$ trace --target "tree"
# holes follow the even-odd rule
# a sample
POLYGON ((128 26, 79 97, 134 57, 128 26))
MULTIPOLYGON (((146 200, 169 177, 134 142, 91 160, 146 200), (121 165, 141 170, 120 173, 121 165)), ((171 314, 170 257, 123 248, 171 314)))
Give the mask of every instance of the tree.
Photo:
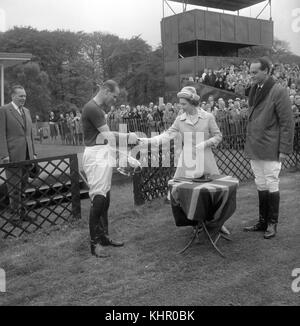
POLYGON ((6 80, 6 98, 9 98, 9 91, 10 87, 17 84, 21 84, 25 88, 27 95, 26 105, 30 109, 32 117, 33 117, 37 114, 45 118, 50 108, 51 100, 49 88, 49 78, 46 72, 41 70, 38 63, 30 62, 23 65, 19 65, 10 69, 10 71, 7 75, 8 77, 6 80))
POLYGON ((164 79, 163 70, 162 48, 158 48, 156 51, 152 52, 141 62, 134 66, 133 70, 128 76, 128 78, 123 80, 124 85, 128 92, 128 98, 129 102, 135 105, 142 104, 147 104, 150 102, 152 102, 159 97, 164 96, 164 79))

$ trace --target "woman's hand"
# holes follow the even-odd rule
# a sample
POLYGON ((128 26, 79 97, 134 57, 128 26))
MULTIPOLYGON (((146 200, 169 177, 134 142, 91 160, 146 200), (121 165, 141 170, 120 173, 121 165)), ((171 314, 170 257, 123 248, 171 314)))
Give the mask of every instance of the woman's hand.
POLYGON ((200 143, 196 145, 196 149, 199 150, 204 150, 207 146, 205 141, 201 142, 200 143))
POLYGON ((138 138, 139 144, 141 146, 147 146, 150 142, 151 144, 151 139, 149 138, 138 138))

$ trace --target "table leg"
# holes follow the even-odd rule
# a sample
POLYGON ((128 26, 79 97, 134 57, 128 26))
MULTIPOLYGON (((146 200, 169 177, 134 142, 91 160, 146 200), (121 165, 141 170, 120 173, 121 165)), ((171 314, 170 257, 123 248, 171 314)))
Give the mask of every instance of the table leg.
POLYGON ((188 243, 179 253, 180 254, 184 253, 193 243, 198 235, 199 232, 200 234, 202 227, 202 225, 201 224, 197 224, 196 229, 195 227, 194 233, 191 239, 188 243))
POLYGON ((228 240, 230 239, 224 236, 218 232, 217 236, 215 240, 215 242, 212 238, 204 222, 202 222, 202 226, 204 230, 204 231, 208 238, 211 243, 217 252, 224 258, 226 258, 226 257, 220 250, 216 245, 216 244, 220 238, 220 237, 224 238, 223 237, 227 239, 228 240))

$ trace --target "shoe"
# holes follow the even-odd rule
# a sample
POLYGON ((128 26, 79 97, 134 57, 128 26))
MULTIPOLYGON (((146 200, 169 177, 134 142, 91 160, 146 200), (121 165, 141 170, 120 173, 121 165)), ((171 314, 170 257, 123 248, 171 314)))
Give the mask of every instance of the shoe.
POLYGON ((124 246, 124 242, 114 241, 116 240, 109 239, 109 245, 115 247, 120 247, 124 246))
POLYGON ((246 227, 243 229, 243 231, 248 232, 265 232, 267 229, 267 225, 263 224, 260 222, 258 222, 258 223, 252 226, 246 227))
POLYGON ((226 235, 230 235, 230 231, 223 225, 221 228, 220 232, 226 235))
POLYGON ((91 254, 97 258, 106 258, 111 256, 106 252, 106 251, 103 246, 98 243, 97 244, 91 243, 91 254))
POLYGON ((107 236, 103 236, 105 237, 101 237, 99 243, 103 246, 107 246, 120 247, 124 246, 124 243, 123 242, 119 242, 111 239, 107 236))
POLYGON ((264 238, 266 239, 270 239, 276 236, 277 230, 277 224, 273 223, 270 223, 268 226, 268 227, 265 233, 264 234, 264 238))

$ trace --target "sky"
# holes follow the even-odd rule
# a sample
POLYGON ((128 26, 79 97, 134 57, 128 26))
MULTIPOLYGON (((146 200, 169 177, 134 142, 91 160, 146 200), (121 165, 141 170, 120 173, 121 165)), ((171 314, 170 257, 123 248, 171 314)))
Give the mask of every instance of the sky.
MULTIPOLYGON (((160 22, 163 17, 163 9, 162 0, 43 0, 0 0, 0 31, 4 31, 15 26, 31 26, 40 30, 44 29, 51 30, 60 29, 74 31, 82 31, 89 32, 98 31, 111 33, 123 38, 129 38, 139 35, 155 49, 161 42, 160 22)), ((289 41, 292 51, 300 55, 300 0, 272 0, 272 17, 274 21, 274 28, 275 36, 280 39, 289 41)), ((261 4, 242 10, 239 15, 255 17, 267 3, 265 0, 261 4)), ((176 13, 182 12, 182 4, 169 1, 169 4, 176 13)), ((270 19, 270 11, 268 7, 259 18, 265 19, 270 19)), ((165 4, 165 16, 169 16, 174 13, 165 4)), ((197 9, 207 9, 202 7, 196 7, 188 5, 187 10, 197 9)))

